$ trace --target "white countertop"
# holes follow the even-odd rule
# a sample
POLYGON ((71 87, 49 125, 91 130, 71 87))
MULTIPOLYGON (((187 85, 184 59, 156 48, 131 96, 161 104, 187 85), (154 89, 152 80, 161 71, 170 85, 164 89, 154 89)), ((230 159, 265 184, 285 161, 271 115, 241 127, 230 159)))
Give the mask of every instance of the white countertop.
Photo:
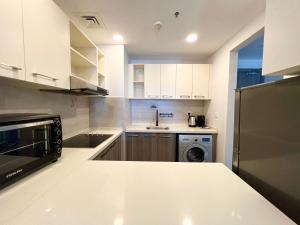
MULTIPOLYGON (((231 225, 238 224, 265 224, 280 225, 295 224, 275 207, 223 165, 219 163, 171 163, 149 162, 127 162, 97 161, 87 160, 103 150, 99 147, 94 149, 73 149, 69 148, 63 149, 62 157, 57 162, 42 169, 0 192, 0 225, 121 225, 172 225, 227 224, 231 225)), ((121 134, 123 130, 104 131, 115 135, 101 145, 103 149, 121 134)), ((104 133, 99 130, 94 132, 104 133)))
POLYGON ((169 127, 169 129, 167 130, 163 130, 149 129, 145 128, 149 125, 146 124, 142 124, 144 125, 131 125, 126 127, 125 131, 127 132, 131 132, 131 133, 135 132, 140 133, 138 132, 149 133, 188 133, 207 134, 217 134, 217 130, 213 128, 205 128, 193 127, 189 127, 186 125, 165 125, 169 127))

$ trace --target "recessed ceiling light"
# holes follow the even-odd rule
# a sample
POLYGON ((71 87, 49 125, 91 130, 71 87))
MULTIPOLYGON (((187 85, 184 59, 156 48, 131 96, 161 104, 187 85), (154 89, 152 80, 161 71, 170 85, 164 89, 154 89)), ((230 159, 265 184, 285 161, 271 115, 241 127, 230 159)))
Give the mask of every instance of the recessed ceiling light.
POLYGON ((113 40, 121 42, 122 40, 123 42, 123 36, 119 34, 114 34, 113 36, 113 40))
POLYGON ((191 43, 193 43, 197 41, 198 37, 199 36, 195 33, 193 33, 189 34, 186 38, 186 42, 191 43))

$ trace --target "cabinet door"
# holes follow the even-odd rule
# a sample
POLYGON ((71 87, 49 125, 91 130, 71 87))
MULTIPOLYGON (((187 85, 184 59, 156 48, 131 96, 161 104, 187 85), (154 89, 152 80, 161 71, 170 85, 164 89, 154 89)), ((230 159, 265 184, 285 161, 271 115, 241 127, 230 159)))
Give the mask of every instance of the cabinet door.
POLYGON ((70 62, 70 43, 69 20, 62 10, 51 0, 23 0, 23 10, 24 32, 25 54, 26 76, 26 80, 32 82, 60 88, 69 88, 70 62))
POLYGON ((209 83, 210 65, 208 64, 194 64, 193 67, 193 93, 192 98, 195 99, 207 99, 209 96, 209 83))
POLYGON ((177 96, 175 96, 176 82, 176 64, 164 64, 162 65, 161 66, 161 98, 164 99, 173 99, 177 96))
POLYGON ((126 135, 126 160, 129 161, 139 161, 141 148, 141 139, 140 134, 134 133, 129 133, 127 134, 126 135))
POLYGON ((134 80, 134 65, 132 64, 128 64, 128 98, 133 98, 134 96, 134 83, 135 85, 134 80))
POLYGON ((136 134, 127 134, 126 137, 126 146, 127 160, 130 161, 155 161, 157 158, 157 141, 156 134, 138 134, 134 133, 136 134))
POLYGON ((141 161, 156 161, 157 159, 157 138, 156 134, 150 133, 144 133, 146 134, 142 134, 142 156, 141 161))
POLYGON ((118 161, 122 160, 121 159, 121 139, 120 137, 114 141, 113 152, 113 160, 118 161))
POLYGON ((145 86, 145 97, 147 98, 156 99, 160 98, 160 86, 161 88, 160 81, 161 73, 159 64, 147 64, 144 66, 145 86))
POLYGON ((12 78, 16 79, 25 80, 24 54, 23 39, 22 11, 22 4, 21 0, 0 0, 0 24, 1 30, 0 53, 0 76, 12 78))
POLYGON ((191 64, 177 64, 176 86, 176 98, 179 99, 190 99, 192 98, 193 78, 193 65, 191 64))
POLYGON ((158 142, 157 157, 157 161, 174 162, 176 161, 176 135, 174 134, 158 134, 158 142))
POLYGON ((267 0, 266 3, 265 31, 264 40, 263 69, 262 73, 265 75, 290 75, 294 73, 300 72, 300 28, 299 24, 300 18, 300 0, 267 0))
POLYGON ((108 156, 108 151, 109 153, 110 146, 104 150, 96 156, 93 160, 107 160, 108 156))
POLYGON ((117 161, 121 160, 121 138, 119 137, 110 145, 107 148, 94 158, 94 160, 112 160, 117 161))

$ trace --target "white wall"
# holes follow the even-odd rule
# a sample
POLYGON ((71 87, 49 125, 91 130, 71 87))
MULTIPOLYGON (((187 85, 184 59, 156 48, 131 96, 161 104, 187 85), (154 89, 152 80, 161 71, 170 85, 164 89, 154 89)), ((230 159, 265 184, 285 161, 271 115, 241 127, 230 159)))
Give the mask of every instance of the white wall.
POLYGON ((105 79, 106 87, 109 91, 109 96, 112 97, 125 97, 125 88, 124 84, 125 74, 125 50, 124 45, 98 45, 99 48, 103 53, 105 57, 105 72, 107 76, 105 79))
POLYGON ((210 80, 210 92, 212 100, 208 109, 207 117, 209 125, 218 128, 217 153, 217 161, 226 163, 225 164, 231 168, 232 160, 233 136, 234 114, 234 89, 236 85, 236 70, 237 64, 230 63, 233 61, 237 62, 237 48, 243 47, 246 40, 247 44, 250 40, 254 38, 253 35, 260 33, 264 26, 265 20, 265 16, 263 12, 250 23, 246 26, 230 40, 210 57, 209 61, 212 65, 212 72, 210 80))

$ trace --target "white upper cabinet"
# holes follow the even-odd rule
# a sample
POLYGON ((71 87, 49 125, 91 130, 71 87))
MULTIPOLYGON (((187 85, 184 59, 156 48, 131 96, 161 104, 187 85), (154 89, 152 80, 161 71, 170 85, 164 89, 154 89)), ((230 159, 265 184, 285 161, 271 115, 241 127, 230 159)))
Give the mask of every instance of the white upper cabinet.
POLYGON ((263 75, 283 75, 300 74, 300 24, 299 26, 300 18, 300 0, 267 0, 266 9, 265 35, 264 40, 263 75))
POLYGON ((160 64, 146 64, 144 66, 145 86, 145 97, 148 98, 152 99, 155 98, 160 98, 161 78, 161 68, 160 64))
POLYGON ((191 64, 177 64, 176 86, 176 98, 179 99, 190 99, 192 98, 193 80, 193 65, 191 64))
POLYGON ((208 64, 194 64, 193 67, 193 91, 192 98, 195 99, 207 99, 209 96, 209 83, 210 65, 208 64))
POLYGON ((162 64, 161 67, 161 98, 164 99, 175 99, 176 97, 176 64, 162 64))
POLYGON ((26 80, 32 82, 59 88, 69 88, 69 76, 71 72, 70 63, 70 41, 69 20, 62 10, 51 0, 23 0, 23 10, 24 32, 25 53, 26 75, 26 80))
POLYGON ((25 80, 24 54, 23 39, 22 11, 22 4, 21 0, 0 0, 0 24, 1 30, 0 53, 0 76, 12 78, 17 79, 25 80))
POLYGON ((200 100, 209 100, 209 88, 210 68, 210 64, 160 64, 162 65, 154 64, 129 64, 128 69, 129 98, 167 99, 200 100))

